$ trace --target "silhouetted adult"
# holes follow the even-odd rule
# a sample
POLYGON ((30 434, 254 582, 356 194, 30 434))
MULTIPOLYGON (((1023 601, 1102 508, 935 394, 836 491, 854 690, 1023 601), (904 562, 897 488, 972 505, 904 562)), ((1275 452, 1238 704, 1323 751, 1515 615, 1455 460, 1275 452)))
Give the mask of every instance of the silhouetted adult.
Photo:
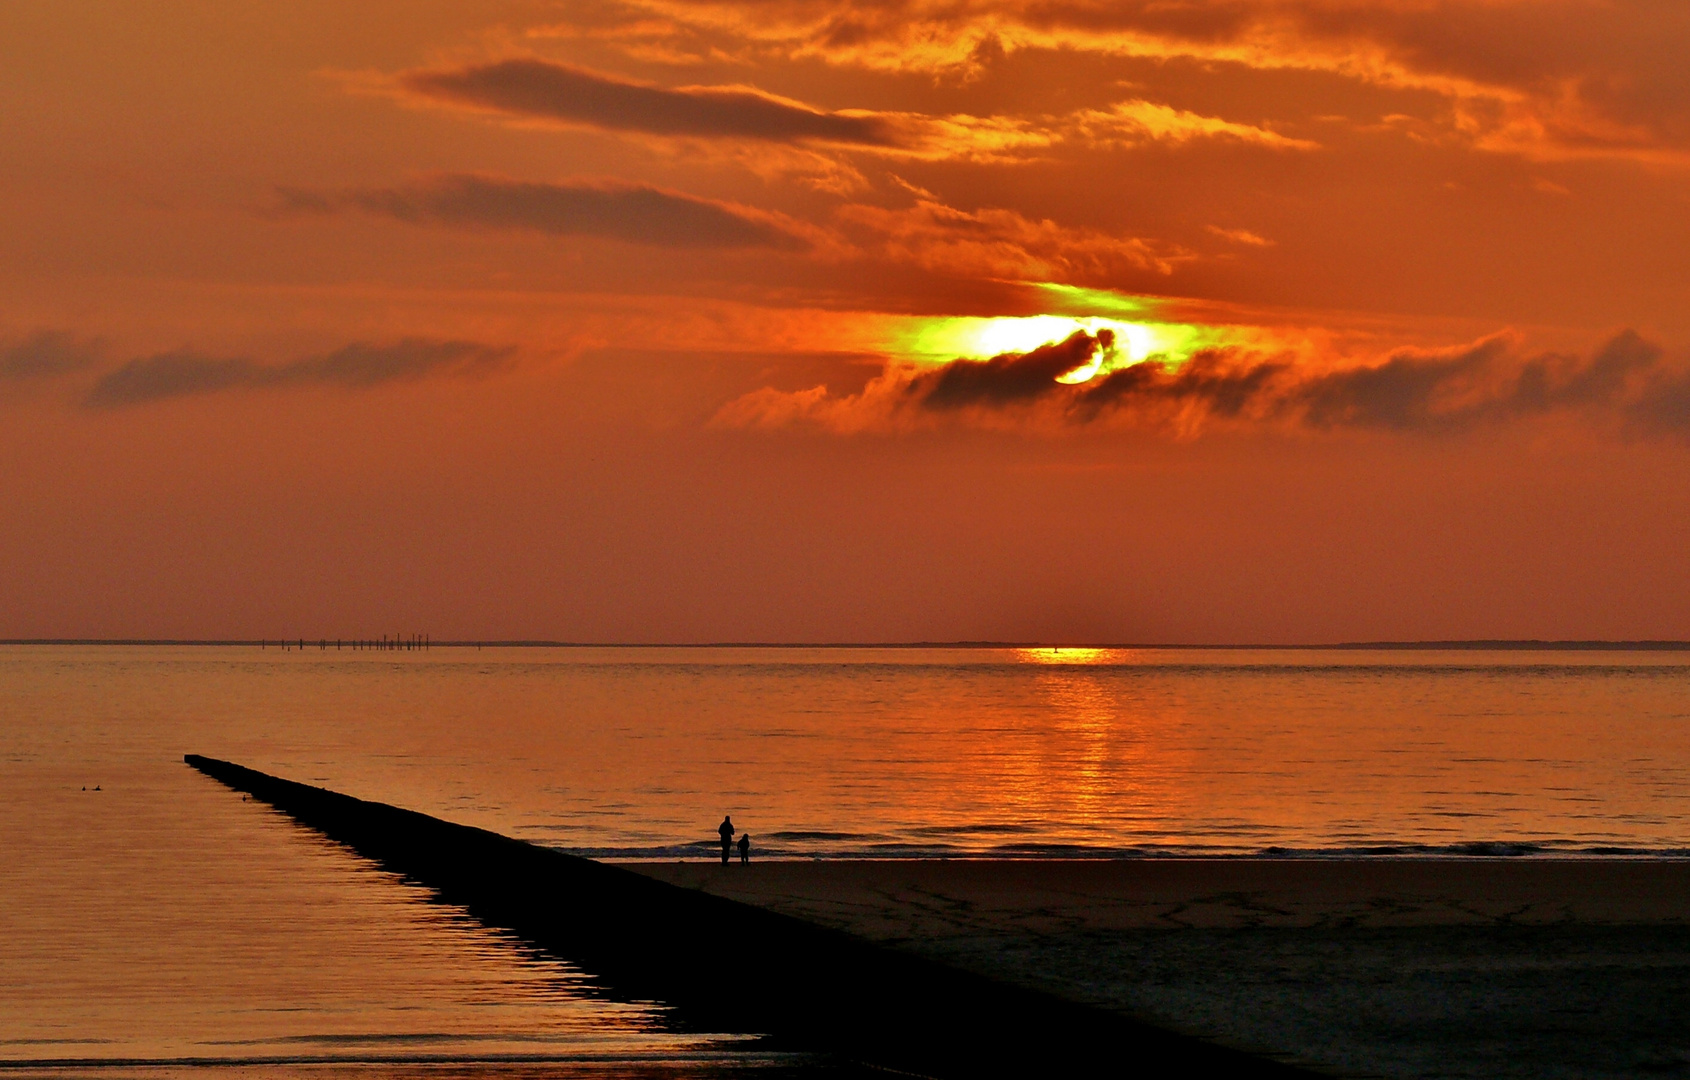
POLYGON ((738 848, 741 864, 748 864, 749 858, 750 839, 748 833, 741 836, 738 842, 738 848))
POLYGON ((730 861, 730 855, 735 829, 731 821, 731 817, 725 815, 724 819, 718 830, 721 842, 721 857, 723 865, 730 861))

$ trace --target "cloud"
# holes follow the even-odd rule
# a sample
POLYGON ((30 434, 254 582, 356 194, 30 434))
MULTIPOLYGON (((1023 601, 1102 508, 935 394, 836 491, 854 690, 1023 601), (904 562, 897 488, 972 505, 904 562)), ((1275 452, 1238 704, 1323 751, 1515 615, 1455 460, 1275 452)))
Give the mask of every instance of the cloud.
POLYGON ((521 58, 450 69, 403 72, 393 78, 408 100, 470 108, 502 116, 665 138, 744 140, 782 144, 793 150, 847 150, 926 160, 962 159, 1000 161, 1024 159, 1063 144, 1101 149, 1217 140, 1280 150, 1315 149, 1313 142, 1285 137, 1268 129, 1136 99, 1060 115, 1012 116, 849 110, 831 112, 747 86, 697 86, 665 88, 545 60, 521 58))
POLYGON ((1243 364, 1235 363, 1231 349, 1202 350, 1177 367, 1154 362, 1141 363, 1115 370, 1092 381, 1074 401, 1070 418, 1085 423, 1118 412, 1154 414, 1189 434, 1206 418, 1234 418, 1250 414, 1291 368, 1287 361, 1261 360, 1243 364))
POLYGON ((1233 243, 1257 247, 1272 247, 1275 242, 1251 231, 1239 228, 1227 228, 1214 225, 1209 225, 1205 228, 1211 233, 1233 243))
POLYGON ((1157 429, 1188 436, 1214 425, 1312 432, 1362 430, 1439 434, 1557 414, 1577 415, 1613 429, 1690 438, 1690 372, 1668 366, 1662 349, 1627 330, 1585 357, 1556 353, 1523 354, 1514 336, 1500 333, 1451 350, 1399 349, 1373 363, 1336 367, 1311 358, 1239 347, 1203 349, 1178 364, 1152 358, 1072 384, 1055 381, 1113 347, 1107 338, 1082 333, 1025 354, 1005 354, 985 361, 959 360, 934 368, 889 367, 859 394, 834 398, 821 387, 786 395, 765 389, 729 402, 714 418, 719 427, 766 428, 813 427, 837 432, 894 431, 944 421, 992 427, 1078 428, 1099 425, 1157 429))
POLYGON ((1311 150, 1319 147, 1314 142, 1286 137, 1263 127, 1235 122, 1140 99, 1134 99, 1114 104, 1106 109, 1081 110, 1059 125, 1067 130, 1066 139, 1096 148, 1141 144, 1147 142, 1184 143, 1199 139, 1230 141, 1279 150, 1311 150))
POLYGON ((945 205, 928 191, 903 185, 915 197, 914 204, 896 208, 853 202, 838 206, 827 228, 774 213, 640 186, 535 183, 475 174, 452 174, 405 185, 326 192, 280 188, 274 213, 285 215, 330 214, 352 209, 414 224, 521 230, 552 235, 588 235, 674 248, 756 248, 809 252, 831 259, 870 258, 912 265, 943 274, 1001 279, 1116 282, 1124 270, 1165 276, 1194 255, 1174 245, 1068 226, 997 207, 966 211, 945 205))
POLYGON ((1324 73, 1393 91, 1431 92, 1448 106, 1434 121, 1441 137, 1483 149, 1543 160, 1613 158, 1690 166, 1690 66, 1682 62, 1690 44, 1690 9, 1677 0, 1369 0, 982 0, 881 0, 871 5, 842 0, 628 0, 629 19, 659 19, 676 43, 709 39, 713 49, 748 59, 770 54, 889 72, 971 77, 1005 53, 1040 50, 1279 71, 1324 73))
POLYGON ((89 407, 110 408, 233 389, 321 386, 363 388, 439 374, 470 375, 490 370, 507 361, 514 349, 470 342, 405 339, 389 345, 351 344, 329 353, 280 364, 264 364, 248 358, 209 356, 183 349, 130 360, 98 379, 84 401, 89 407))
POLYGON ((1473 386, 1476 379, 1506 353, 1511 343, 1505 337, 1494 337, 1449 355, 1405 350, 1378 364, 1314 376, 1285 392, 1281 407, 1298 407, 1306 425, 1324 428, 1343 426, 1406 429, 1459 425, 1469 420, 1477 407, 1501 405, 1508 395, 1473 386))
POLYGON ((1029 116, 976 116, 965 114, 934 116, 911 113, 884 114, 887 124, 901 134, 895 145, 874 149, 883 155, 932 160, 958 159, 1006 163, 1034 160, 1064 146, 1098 150, 1128 149, 1150 145, 1179 146, 1202 140, 1276 151, 1306 151, 1320 148, 1316 142, 1286 137, 1266 128, 1204 115, 1141 99, 1131 99, 1102 108, 1082 109, 1070 113, 1029 116))
POLYGON ((73 373, 91 366, 98 360, 99 352, 96 344, 76 339, 72 335, 59 331, 40 331, 10 345, 0 347, 0 381, 50 378, 73 373))
POLYGON ((484 174, 446 174, 405 185, 326 192, 286 188, 278 189, 282 213, 331 213, 350 207, 410 223, 527 231, 553 235, 590 236, 663 247, 688 248, 768 248, 797 251, 808 246, 802 225, 775 214, 638 184, 531 182, 484 174))
POLYGON ((1662 376, 1652 381, 1647 392, 1632 404, 1628 412, 1629 418, 1637 427, 1654 434, 1670 434, 1690 439, 1690 373, 1681 373, 1674 376, 1662 376))
POLYGON ((1309 378, 1287 391, 1280 408, 1298 413, 1306 425, 1319 428, 1360 427, 1417 430, 1464 428, 1479 422, 1542 414, 1553 410, 1587 408, 1633 411, 1653 395, 1645 388, 1632 386, 1637 376, 1658 369, 1663 350, 1628 329, 1585 358, 1552 353, 1520 358, 1511 338, 1499 334, 1464 348, 1445 352, 1400 351, 1378 365, 1336 371, 1309 378))
POLYGON ((783 142, 815 142, 864 145, 888 145, 893 135, 882 120, 870 114, 829 112, 743 86, 693 86, 670 89, 631 81, 577 67, 530 58, 517 58, 451 69, 409 71, 397 76, 399 84, 409 93, 425 100, 488 110, 510 116, 548 120, 615 131, 631 131, 663 136, 726 137, 783 142))
POLYGON ((1033 399, 1064 385, 1056 380, 1088 365, 1100 353, 1114 352, 1114 332, 1104 328, 1095 335, 1079 330, 1062 342, 1048 344, 1024 354, 1008 353, 980 362, 951 363, 912 378, 907 392, 927 409, 953 409, 974 405, 999 405, 1033 399))
POLYGON ((927 192, 915 188, 915 204, 900 209, 853 203, 837 208, 836 218, 859 245, 886 258, 943 273, 1000 279, 1114 283, 1123 269, 1170 275, 1176 264, 1193 256, 1174 246, 1138 238, 1116 236, 1095 230, 1066 226, 1047 219, 1030 219, 1012 210, 988 207, 968 212, 946 205, 927 192))

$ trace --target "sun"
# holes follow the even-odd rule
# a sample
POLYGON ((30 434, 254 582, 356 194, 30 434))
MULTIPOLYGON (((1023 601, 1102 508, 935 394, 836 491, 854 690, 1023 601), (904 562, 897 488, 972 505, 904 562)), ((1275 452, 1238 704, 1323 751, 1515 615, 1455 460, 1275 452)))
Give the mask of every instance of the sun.
POLYGON ((1111 351, 1099 350, 1090 363, 1057 378, 1060 383, 1081 384, 1103 373, 1156 358, 1166 363, 1179 364, 1198 348, 1204 335, 1199 327, 1170 323, 1129 321, 1104 316, 1041 315, 988 317, 968 316, 927 319, 911 328, 898 351, 918 362, 941 363, 959 359, 981 360, 1006 354, 1025 353, 1052 343, 1061 342, 1080 330, 1094 335, 1105 329, 1114 333, 1115 348, 1111 351))
POLYGON ((900 318, 887 328, 886 351, 910 363, 924 366, 962 360, 984 360, 1008 354, 1025 354, 1046 345, 1060 342, 1081 331, 1095 335, 1107 329, 1113 336, 1113 349, 1098 351, 1088 363, 1056 378, 1060 383, 1081 384, 1104 374, 1151 360, 1175 368, 1200 349, 1218 343, 1222 329, 1156 318, 1166 303, 1156 299, 1048 283, 1028 283, 1063 313, 1004 316, 940 316, 900 318))

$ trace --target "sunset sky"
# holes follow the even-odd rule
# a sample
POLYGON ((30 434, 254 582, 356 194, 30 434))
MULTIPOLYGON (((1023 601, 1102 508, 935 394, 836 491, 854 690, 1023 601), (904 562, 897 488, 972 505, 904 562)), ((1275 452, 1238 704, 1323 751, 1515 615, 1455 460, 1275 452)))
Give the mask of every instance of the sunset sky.
POLYGON ((393 633, 596 641, 854 641, 1277 642, 1449 638, 1690 638, 1690 7, 1681 0, 425 0, 257 5, 16 0, 0 17, 0 637, 350 637, 393 633))

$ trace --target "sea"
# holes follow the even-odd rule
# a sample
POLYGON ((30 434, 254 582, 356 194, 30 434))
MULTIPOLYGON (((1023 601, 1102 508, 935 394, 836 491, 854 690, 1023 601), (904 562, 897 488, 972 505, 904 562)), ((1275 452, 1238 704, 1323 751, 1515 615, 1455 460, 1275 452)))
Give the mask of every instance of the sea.
POLYGON ((565 959, 542 953, 184 765, 184 753, 201 754, 604 860, 713 860, 722 816, 750 835, 752 859, 937 858, 1501 858, 1658 859, 1690 857, 1690 652, 1672 650, 539 647, 436 646, 400 651, 300 641, 244 645, 0 645, 0 1078, 495 1077, 826 1076, 843 1066, 771 1046, 754 1031, 692 1031, 660 1001, 623 1000, 565 959))

